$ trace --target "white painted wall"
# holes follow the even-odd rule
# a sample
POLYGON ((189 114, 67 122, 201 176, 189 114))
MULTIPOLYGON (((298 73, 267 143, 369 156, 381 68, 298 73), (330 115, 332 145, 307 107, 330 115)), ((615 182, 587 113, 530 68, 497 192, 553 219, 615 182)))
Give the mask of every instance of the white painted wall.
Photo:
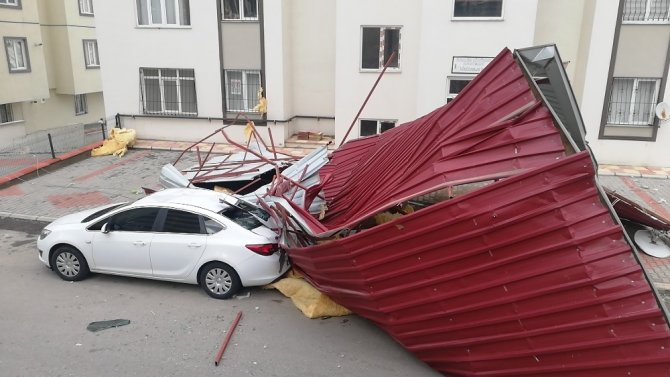
MULTIPOLYGON (((506 47, 511 49, 530 46, 533 42, 537 9, 537 0, 504 0, 503 20, 452 20, 453 2, 439 0, 399 1, 366 0, 362 1, 347 0, 336 2, 336 140, 340 141, 379 73, 360 72, 361 36, 361 26, 401 26, 401 72, 387 71, 360 117, 366 119, 398 119, 398 124, 413 120, 446 103, 447 87, 447 76, 451 75, 452 57, 457 56, 470 56, 493 57, 506 47)), ((355 125, 350 137, 358 137, 358 125, 355 125)))
MULTIPOLYGON (((113 117, 116 113, 140 114, 140 94, 139 67, 176 68, 193 68, 195 72, 198 113, 199 117, 222 117, 221 75, 219 61, 217 14, 216 1, 190 1, 191 26, 176 28, 151 28, 137 26, 136 8, 135 1, 96 1, 95 6, 99 52, 102 65, 101 73, 105 98, 106 117, 113 117)), ((152 118, 148 126, 138 130, 138 138, 186 140, 201 132, 186 127, 171 129, 169 134, 161 128, 163 119, 152 118)))
POLYGON ((420 69, 417 83, 416 118, 446 103, 447 85, 447 76, 459 76, 451 73, 453 56, 467 56, 494 57, 504 48, 514 49, 532 46, 534 35, 537 6, 537 0, 504 0, 502 20, 479 21, 475 20, 452 20, 453 8, 453 1, 431 0, 422 0, 420 46, 420 69))
MULTIPOLYGON (((352 121, 378 76, 379 72, 361 72, 361 26, 401 26, 400 51, 400 71, 387 71, 361 114, 360 118, 369 119, 392 119, 402 123, 416 118, 415 100, 417 93, 417 81, 419 65, 419 49, 421 13, 421 1, 381 0, 341 0, 336 2, 336 36, 335 125, 336 143, 341 141, 352 121)), ((358 121, 347 140, 359 137, 358 121)))

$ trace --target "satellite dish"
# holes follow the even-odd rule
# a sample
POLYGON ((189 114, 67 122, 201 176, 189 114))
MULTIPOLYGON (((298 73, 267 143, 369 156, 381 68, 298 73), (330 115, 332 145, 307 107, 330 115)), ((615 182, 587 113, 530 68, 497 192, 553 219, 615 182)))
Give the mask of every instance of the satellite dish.
POLYGON ((634 240, 641 250, 647 254, 659 258, 666 258, 670 256, 670 248, 661 238, 654 234, 654 230, 638 230, 634 235, 634 240))
POLYGON ((655 112, 657 117, 661 120, 668 120, 670 117, 670 105, 666 102, 661 102, 656 105, 655 112))

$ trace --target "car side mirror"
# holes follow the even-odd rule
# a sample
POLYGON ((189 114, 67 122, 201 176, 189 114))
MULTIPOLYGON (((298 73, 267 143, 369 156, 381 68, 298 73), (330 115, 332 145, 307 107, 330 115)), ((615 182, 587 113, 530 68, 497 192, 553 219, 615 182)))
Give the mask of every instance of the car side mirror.
POLYGON ((104 223, 101 228, 101 232, 105 234, 109 233, 111 229, 110 228, 109 223, 104 223))

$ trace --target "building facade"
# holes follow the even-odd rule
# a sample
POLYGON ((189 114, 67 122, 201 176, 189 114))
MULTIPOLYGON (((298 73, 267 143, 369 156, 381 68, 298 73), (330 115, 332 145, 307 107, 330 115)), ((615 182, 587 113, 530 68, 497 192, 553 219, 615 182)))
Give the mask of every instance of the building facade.
POLYGON ((0 35, 3 45, 0 72, 0 146, 11 144, 12 140, 37 131, 77 124, 95 123, 104 116, 100 63, 94 20, 93 0, 0 0, 0 35))
POLYGON ((137 0, 99 3, 97 20, 101 58, 108 63, 102 72, 108 118, 117 115, 119 124, 136 129, 140 138, 195 141, 236 120, 238 125, 227 128, 233 137, 242 140, 244 119, 253 119, 265 135, 271 130, 275 142, 281 145, 294 133, 305 131, 334 135, 339 144, 353 123, 349 139, 378 133, 423 115, 453 99, 482 68, 505 47, 511 49, 555 42, 559 49, 588 129, 588 140, 600 162, 670 166, 670 154, 663 154, 663 143, 668 143, 662 122, 648 111, 664 98, 666 90, 668 38, 668 3, 655 0, 564 0, 559 2, 552 0, 420 0, 411 2, 395 0, 205 0, 137 0), (388 68, 357 120, 353 120, 386 63, 388 68), (267 112, 259 104, 261 95, 267 98, 267 112), (636 154, 632 157, 619 152, 623 149, 636 154))

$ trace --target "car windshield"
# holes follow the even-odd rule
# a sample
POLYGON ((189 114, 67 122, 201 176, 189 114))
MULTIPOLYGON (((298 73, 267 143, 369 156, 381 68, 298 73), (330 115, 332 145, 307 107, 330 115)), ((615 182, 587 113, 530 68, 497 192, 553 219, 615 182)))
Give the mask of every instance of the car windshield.
POLYGON ((126 203, 120 203, 103 209, 96 212, 88 216, 81 221, 81 223, 85 223, 97 218, 109 212, 122 206, 124 206, 128 204, 126 203))
POLYGON ((237 207, 233 206, 229 206, 221 211, 220 214, 224 216, 246 229, 251 230, 259 227, 263 225, 260 221, 249 212, 237 207))

